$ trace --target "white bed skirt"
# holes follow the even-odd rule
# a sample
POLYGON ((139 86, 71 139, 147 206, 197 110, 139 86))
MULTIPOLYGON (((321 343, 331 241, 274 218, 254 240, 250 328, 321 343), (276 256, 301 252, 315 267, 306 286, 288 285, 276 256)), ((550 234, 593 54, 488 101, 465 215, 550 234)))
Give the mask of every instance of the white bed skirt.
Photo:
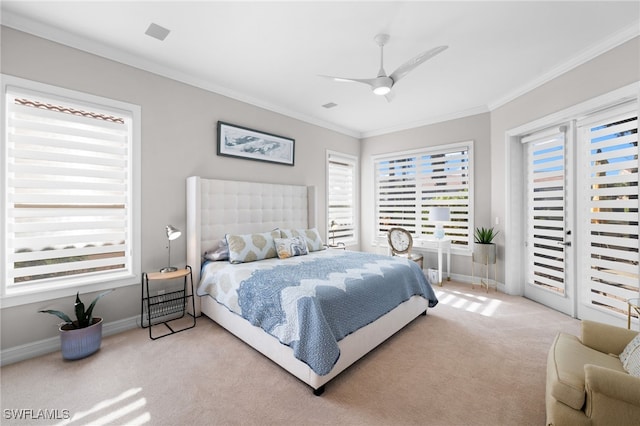
POLYGON ((340 356, 335 366, 327 375, 319 376, 306 364, 294 357, 293 351, 290 347, 283 344, 260 328, 252 325, 246 320, 238 315, 233 313, 209 296, 200 297, 202 313, 272 360, 293 375, 314 389, 317 390, 330 380, 394 334, 427 310, 428 301, 420 296, 414 296, 374 322, 347 336, 339 342, 340 356))

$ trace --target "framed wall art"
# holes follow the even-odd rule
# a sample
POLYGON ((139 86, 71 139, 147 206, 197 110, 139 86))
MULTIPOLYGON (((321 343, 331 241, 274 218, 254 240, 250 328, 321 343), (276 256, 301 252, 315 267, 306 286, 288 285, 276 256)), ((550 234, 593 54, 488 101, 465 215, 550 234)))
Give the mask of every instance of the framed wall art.
POLYGON ((219 121, 217 125, 217 154, 221 156, 226 156, 281 164, 294 166, 295 139, 288 138, 267 133, 219 121))

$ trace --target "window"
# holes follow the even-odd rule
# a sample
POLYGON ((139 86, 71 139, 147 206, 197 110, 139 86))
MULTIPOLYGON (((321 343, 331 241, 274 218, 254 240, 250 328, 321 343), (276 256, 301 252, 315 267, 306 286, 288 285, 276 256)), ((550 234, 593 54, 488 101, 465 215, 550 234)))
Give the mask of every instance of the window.
POLYGON ((139 137, 138 133, 139 107, 11 77, 3 76, 4 114, 2 175, 4 186, 2 223, 3 227, 2 288, 3 304, 26 303, 76 292, 81 285, 87 291, 136 283, 139 270, 139 212, 138 203, 139 137))
POLYGON ((580 158, 578 181, 579 231, 578 238, 582 239, 578 252, 579 278, 578 283, 583 303, 594 309, 625 316, 628 310, 627 299, 636 297, 640 294, 639 253, 640 228, 638 174, 640 163, 638 141, 638 102, 634 102, 605 110, 578 121, 579 150, 580 158))
POLYGON ((473 235, 472 206, 472 160, 473 142, 470 142, 433 147, 407 152, 377 156, 374 160, 376 195, 376 236, 379 241, 386 239, 386 232, 392 227, 403 227, 413 234, 415 238, 432 238, 436 225, 429 221, 429 213, 432 207, 450 207, 450 221, 444 224, 446 236, 452 240, 452 247, 465 250, 470 250, 473 235))
POLYGON ((356 194, 357 158, 349 155, 328 151, 327 156, 327 195, 328 241, 331 246, 340 243, 347 245, 357 244, 358 240, 356 229, 356 194))

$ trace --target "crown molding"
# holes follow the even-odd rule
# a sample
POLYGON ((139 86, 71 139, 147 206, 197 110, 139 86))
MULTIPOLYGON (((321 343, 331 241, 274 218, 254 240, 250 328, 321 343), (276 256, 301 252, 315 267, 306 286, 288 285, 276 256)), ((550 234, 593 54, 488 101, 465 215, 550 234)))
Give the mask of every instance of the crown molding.
POLYGON ((482 105, 473 108, 438 116, 434 116, 421 120, 407 123, 387 128, 361 133, 361 139, 402 131, 434 124, 453 120, 467 117, 488 112, 489 112, 488 106, 482 105))
POLYGON ((1 17, 2 25, 99 56, 158 75, 273 112, 352 137, 362 139, 428 125, 492 111, 610 50, 640 35, 640 25, 636 24, 628 26, 604 40, 580 53, 546 73, 511 92, 487 104, 469 109, 387 128, 364 132, 360 132, 330 123, 236 91, 212 83, 145 59, 59 29, 3 10, 1 17))
POLYGON ((317 119, 250 96, 244 93, 234 91, 176 70, 111 47, 42 23, 9 12, 3 11, 1 18, 1 25, 20 31, 111 60, 164 77, 177 81, 251 105, 333 131, 357 138, 362 137, 359 132, 317 119))
POLYGON ((522 86, 502 97, 488 103, 487 108, 492 111, 531 91, 593 59, 618 46, 636 37, 640 36, 640 21, 621 30, 616 33, 571 58, 567 61, 552 69, 548 72, 522 86))

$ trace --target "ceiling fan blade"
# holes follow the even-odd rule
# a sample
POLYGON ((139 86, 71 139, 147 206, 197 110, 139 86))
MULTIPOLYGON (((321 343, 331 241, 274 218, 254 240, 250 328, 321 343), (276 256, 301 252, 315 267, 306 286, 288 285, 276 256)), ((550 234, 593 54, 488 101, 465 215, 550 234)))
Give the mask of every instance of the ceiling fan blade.
POLYGON ((390 92, 385 95, 384 95, 388 103, 392 102, 395 97, 395 93, 392 91, 390 91, 390 92))
POLYGON ((323 75, 318 75, 321 77, 325 78, 330 79, 337 82, 354 82, 366 84, 371 86, 376 80, 375 78, 371 79, 359 79, 347 78, 331 76, 323 75))
POLYGON ((402 78, 415 68, 427 60, 431 58, 440 53, 448 48, 448 46, 440 46, 424 52, 411 59, 403 64, 394 71, 389 77, 393 80, 394 84, 398 82, 402 78))

